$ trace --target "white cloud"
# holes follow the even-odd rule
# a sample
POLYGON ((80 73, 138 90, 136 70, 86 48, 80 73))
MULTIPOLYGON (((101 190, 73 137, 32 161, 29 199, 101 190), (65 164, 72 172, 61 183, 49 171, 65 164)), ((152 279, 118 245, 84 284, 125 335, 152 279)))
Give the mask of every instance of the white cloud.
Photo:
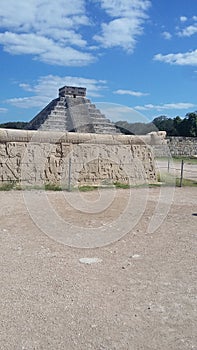
POLYGON ((154 60, 166 63, 178 65, 186 65, 197 66, 197 50, 194 50, 194 51, 183 53, 175 53, 177 54, 171 53, 166 55, 158 54, 154 56, 154 60))
POLYGON ((102 23, 101 28, 101 35, 95 35, 94 38, 97 41, 105 48, 116 47, 121 47, 125 50, 129 52, 133 51, 136 43, 137 37, 143 33, 143 25, 144 21, 147 17, 146 13, 150 5, 150 1, 146 0, 133 0, 132 2, 127 0, 100 0, 101 5, 102 9, 106 12, 108 16, 112 18, 108 23, 102 23))
POLYGON ((89 20, 85 12, 85 0, 73 0, 65 4, 65 0, 56 0, 55 4, 53 0, 44 1, 42 0, 27 0, 29 1, 19 0, 1 0, 0 14, 1 18, 1 26, 5 28, 11 28, 18 32, 27 32, 31 31, 35 32, 42 31, 43 33, 49 29, 47 28, 52 28, 61 30, 63 35, 64 30, 67 28, 74 28, 82 24, 88 24, 89 20))
POLYGON ((197 25, 196 20, 197 22, 197 16, 193 16, 193 17, 188 19, 188 18, 183 16, 183 17, 180 18, 186 19, 181 21, 184 23, 187 20, 189 20, 191 24, 192 21, 192 24, 186 26, 180 29, 181 28, 175 28, 179 31, 177 31, 177 35, 180 37, 189 37, 197 33, 197 25))
POLYGON ((16 1, 12 0, 1 0, 0 12, 1 24, 0 42, 3 46, 5 51, 14 54, 30 54, 40 61, 51 64, 69 66, 81 66, 89 64, 95 60, 92 54, 89 54, 86 40, 81 35, 80 27, 90 25, 89 19, 86 14, 85 4, 85 0, 73 0, 65 5, 65 0, 56 0, 55 5, 53 0, 44 1, 42 0, 27 0, 29 1, 20 0, 16 1))
POLYGON ((197 24, 192 25, 188 26, 177 33, 179 35, 177 36, 184 37, 189 37, 197 33, 197 24))
POLYGON ((137 97, 145 96, 149 95, 148 93, 138 92, 139 91, 125 90, 120 89, 116 91, 114 91, 114 94, 125 95, 129 95, 137 97))
POLYGON ((181 22, 185 22, 189 19, 185 16, 181 16, 180 19, 181 22))
MULTIPOLYGON (((31 55, 36 59, 48 64, 68 66, 80 66, 87 65, 95 61, 92 48, 95 48, 89 35, 85 38, 85 34, 84 27, 90 26, 94 32, 94 39, 100 44, 97 46, 106 48, 118 46, 128 51, 132 52, 135 46, 137 38, 143 31, 143 23, 147 17, 146 13, 150 5, 150 0, 91 0, 91 6, 98 6, 100 10, 104 10, 106 15, 110 17, 109 21, 105 23, 98 23, 101 29, 101 34, 96 33, 98 28, 94 23, 93 19, 88 17, 88 12, 87 1, 83 0, 74 0, 70 1, 62 0, 43 0, 1 0, 0 13, 0 43, 6 52, 16 55, 27 54, 31 55)), ((100 22, 104 18, 101 15, 100 22)))
POLYGON ((147 104, 143 106, 135 106, 134 108, 141 111, 150 110, 156 110, 160 111, 167 110, 180 109, 185 109, 192 108, 196 106, 195 104, 189 103, 179 102, 181 103, 168 103, 161 105, 147 104))
POLYGON ((46 63, 58 65, 77 66, 81 66, 85 65, 94 61, 94 57, 90 53, 86 52, 82 52, 76 49, 69 46, 65 46, 61 45, 46 37, 33 34, 16 34, 14 33, 7 32, 3 33, 0 33, 0 41, 4 46, 4 50, 12 54, 30 54, 41 61, 46 63))
POLYGON ((6 113, 8 111, 7 108, 0 107, 0 113, 6 113))
POLYGON ((173 37, 172 36, 169 32, 165 31, 162 33, 163 38, 167 40, 169 40, 173 37))
POLYGON ((70 85, 86 87, 88 96, 97 97, 101 96, 101 91, 106 88, 106 81, 102 80, 98 80, 86 78, 66 76, 62 77, 50 75, 46 76, 40 77, 38 81, 34 84, 30 85, 31 84, 22 83, 18 85, 25 91, 31 92, 34 94, 29 97, 15 98, 9 99, 5 102, 20 108, 25 108, 38 107, 42 108, 47 105, 50 101, 58 96, 58 89, 65 85, 70 85))
POLYGON ((151 4, 149 0, 134 0, 130 1, 126 0, 99 0, 101 4, 101 8, 103 8, 109 16, 114 17, 126 17, 130 15, 132 16, 132 15, 128 13, 133 11, 137 13, 137 11, 139 11, 139 15, 144 16, 144 13, 151 4))

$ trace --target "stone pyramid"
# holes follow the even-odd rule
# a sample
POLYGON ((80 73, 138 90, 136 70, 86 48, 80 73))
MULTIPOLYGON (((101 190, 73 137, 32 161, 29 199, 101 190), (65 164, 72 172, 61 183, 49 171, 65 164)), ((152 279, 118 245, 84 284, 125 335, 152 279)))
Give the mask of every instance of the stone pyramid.
POLYGON ((86 89, 81 87, 65 86, 59 89, 59 97, 53 100, 39 113, 27 124, 27 129, 31 130, 54 131, 79 132, 89 133, 108 134, 115 134, 120 133, 113 123, 102 114, 90 100, 86 98, 86 89))

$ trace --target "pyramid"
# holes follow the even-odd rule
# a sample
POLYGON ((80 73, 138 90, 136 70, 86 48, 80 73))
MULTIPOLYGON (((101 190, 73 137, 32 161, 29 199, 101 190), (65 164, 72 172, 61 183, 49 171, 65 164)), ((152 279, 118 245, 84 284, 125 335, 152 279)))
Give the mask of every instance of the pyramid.
POLYGON ((110 121, 104 114, 102 114, 100 110, 96 108, 95 104, 92 104, 90 100, 86 98, 86 88, 80 87, 65 86, 59 89, 59 97, 53 100, 39 113, 29 122, 26 128, 30 130, 55 131, 76 132, 88 133, 107 134, 115 134, 120 133, 115 124, 110 121))

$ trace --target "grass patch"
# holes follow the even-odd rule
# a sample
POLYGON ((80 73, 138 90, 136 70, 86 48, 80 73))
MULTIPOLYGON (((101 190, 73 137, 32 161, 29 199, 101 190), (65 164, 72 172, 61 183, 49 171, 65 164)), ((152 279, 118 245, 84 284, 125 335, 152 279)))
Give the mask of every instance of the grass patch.
POLYGON ((150 188, 155 187, 160 187, 164 184, 160 182, 155 182, 157 183, 151 183, 147 186, 150 188))
MULTIPOLYGON (((193 187, 197 187, 197 181, 188 179, 183 179, 182 184, 182 186, 193 187)), ((177 186, 180 186, 180 179, 177 179, 177 186)))
MULTIPOLYGON (((78 190, 82 192, 87 192, 96 190, 101 189, 109 189, 113 188, 122 189, 138 188, 149 187, 158 187, 165 186, 180 187, 180 178, 166 172, 157 174, 157 182, 148 183, 132 185, 126 184, 127 183, 116 182, 112 184, 102 186, 85 185, 77 187, 71 187, 70 189, 67 187, 61 187, 56 184, 49 183, 42 186, 34 185, 21 186, 18 182, 11 182, 0 185, 0 191, 21 190, 38 190, 45 191, 43 190, 50 191, 74 191, 78 190)), ((182 181, 182 187, 197 187, 197 181, 189 179, 184 178, 182 181)))
MULTIPOLYGON (((155 186, 173 186, 180 187, 180 178, 178 177, 176 177, 168 173, 159 173, 157 177, 158 183, 152 185, 155 186)), ((197 181, 184 178, 183 177, 182 183, 182 187, 187 186, 197 187, 197 181)))
POLYGON ((114 183, 104 184, 98 186, 94 186, 88 185, 80 186, 78 187, 79 191, 83 191, 83 192, 96 190, 97 189, 107 189, 116 188, 125 189, 129 189, 131 186, 128 184, 117 182, 114 183))
POLYGON ((12 181, 10 182, 6 182, 1 185, 0 186, 0 191, 4 191, 17 190, 22 190, 22 189, 21 185, 17 182, 16 181, 12 181))
POLYGON ((45 190, 58 191, 62 191, 62 187, 58 186, 60 185, 48 183, 46 184, 45 184, 44 188, 45 190))
POLYGON ((125 189, 129 189, 130 187, 130 185, 128 184, 117 182, 114 183, 115 188, 125 189))
POLYGON ((92 191, 98 189, 98 186, 85 185, 83 186, 79 186, 78 189, 79 191, 84 192, 92 191))
POLYGON ((14 183, 5 183, 1 185, 0 188, 1 191, 9 191, 13 189, 14 187, 14 183))
POLYGON ((181 156, 183 157, 177 156, 176 156, 171 159, 175 162, 181 162, 183 159, 184 163, 196 165, 197 163, 197 158, 187 157, 181 156))

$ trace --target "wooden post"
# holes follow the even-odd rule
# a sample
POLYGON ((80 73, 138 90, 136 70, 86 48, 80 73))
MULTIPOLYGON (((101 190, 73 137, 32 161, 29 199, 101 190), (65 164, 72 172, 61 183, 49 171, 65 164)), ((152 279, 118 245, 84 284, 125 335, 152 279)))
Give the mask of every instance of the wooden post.
POLYGON ((170 158, 168 156, 168 174, 170 170, 170 158))
POLYGON ((70 157, 69 159, 69 163, 68 176, 68 190, 70 193, 71 189, 71 166, 72 162, 70 157))
POLYGON ((183 175, 184 161, 182 158, 181 165, 181 169, 180 182, 180 187, 182 187, 183 175))

